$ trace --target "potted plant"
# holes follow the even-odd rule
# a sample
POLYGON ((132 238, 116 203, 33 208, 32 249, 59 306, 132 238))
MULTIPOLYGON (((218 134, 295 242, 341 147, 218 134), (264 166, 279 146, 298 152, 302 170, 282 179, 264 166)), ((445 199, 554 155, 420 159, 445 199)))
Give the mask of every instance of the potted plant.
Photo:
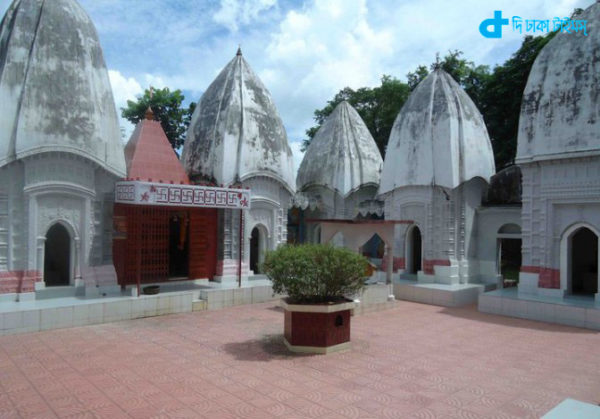
POLYGON ((288 245, 267 253, 262 267, 263 271, 272 281, 274 293, 288 295, 280 302, 285 314, 284 329, 284 340, 287 347, 294 352, 326 353, 350 348, 350 315, 355 303, 345 297, 359 293, 364 288, 364 277, 368 262, 364 257, 347 249, 334 247, 329 245, 306 244, 296 246, 288 245))

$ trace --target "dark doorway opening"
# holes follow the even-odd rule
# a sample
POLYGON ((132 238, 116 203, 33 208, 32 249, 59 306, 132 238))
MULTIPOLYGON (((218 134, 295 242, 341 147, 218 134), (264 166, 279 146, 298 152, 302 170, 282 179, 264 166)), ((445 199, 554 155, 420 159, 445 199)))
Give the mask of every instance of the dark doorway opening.
POLYGON ((48 231, 46 235, 44 262, 44 279, 46 286, 66 286, 70 285, 70 266, 71 238, 66 228, 60 224, 54 224, 48 231))
POLYGON ((521 253, 522 239, 511 239, 503 238, 499 239, 500 243, 500 256, 499 271, 504 280, 514 281, 518 281, 520 269, 522 261, 522 255, 521 253))
POLYGON ((183 213, 171 213, 169 221, 169 277, 183 277, 187 278, 189 273, 189 259, 188 255, 189 251, 189 218, 187 214, 183 213))
POLYGON ((413 274, 417 274, 422 268, 422 239, 421 234, 419 228, 415 226, 412 229, 410 233, 410 248, 411 252, 410 263, 410 268, 409 273, 413 274))
POLYGON ((260 234, 258 228, 254 228, 251 233, 250 246, 250 268, 255 274, 259 273, 259 256, 260 234))
POLYGON ((598 291, 598 238, 594 232, 587 228, 581 228, 574 233, 572 237, 571 258, 571 267, 572 289, 572 294, 596 294, 598 291))

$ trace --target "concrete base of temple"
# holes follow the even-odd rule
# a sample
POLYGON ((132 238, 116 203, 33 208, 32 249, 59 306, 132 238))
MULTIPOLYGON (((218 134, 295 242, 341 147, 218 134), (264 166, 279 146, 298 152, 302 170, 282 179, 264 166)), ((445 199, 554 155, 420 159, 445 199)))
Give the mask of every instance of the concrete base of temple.
POLYGON ((393 285, 394 293, 397 299, 423 303, 448 307, 456 307, 473 304, 477 303, 479 295, 496 287, 496 284, 453 284, 453 285, 434 283, 423 283, 412 280, 401 279, 394 281, 393 285))
MULTIPOLYGON (((239 277, 236 275, 225 275, 221 276, 215 276, 213 277, 213 281, 221 284, 228 285, 238 285, 239 283, 239 277)), ((241 277, 242 286, 247 285, 248 285, 249 278, 247 274, 246 274, 241 277)))
POLYGON ((507 288, 484 293, 479 296, 478 309, 482 312, 520 318, 579 327, 596 330, 600 330, 600 303, 592 296, 565 296, 560 298, 530 294, 526 295, 518 292, 516 288, 507 288))

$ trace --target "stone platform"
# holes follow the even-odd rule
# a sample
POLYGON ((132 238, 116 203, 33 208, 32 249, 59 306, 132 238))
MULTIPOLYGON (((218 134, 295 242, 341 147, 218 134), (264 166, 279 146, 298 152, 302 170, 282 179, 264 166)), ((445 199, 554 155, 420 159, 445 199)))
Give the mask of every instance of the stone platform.
POLYGON ((156 295, 145 295, 135 296, 135 289, 130 287, 125 292, 111 293, 101 296, 87 296, 76 287, 67 287, 47 288, 39 292, 37 298, 24 301, 0 301, 0 335, 15 334, 98 324, 171 314, 205 310, 212 310, 239 305, 270 301, 278 297, 273 295, 270 281, 264 278, 244 282, 242 288, 210 282, 206 280, 190 281, 177 281, 170 283, 160 283, 160 293, 156 295))
POLYGON ((458 307, 477 303, 479 295, 488 290, 492 289, 496 286, 492 284, 458 284, 452 285, 448 284, 428 283, 421 283, 414 280, 402 279, 396 279, 393 284, 393 291, 396 299, 448 307, 458 307))
POLYGON ((600 304, 594 301, 594 297, 576 296, 567 296, 563 298, 546 297, 534 295, 518 295, 517 287, 487 292, 480 295, 478 305, 479 311, 487 313, 560 324, 585 328, 596 330, 600 330, 600 304))
MULTIPOLYGON (((273 294, 271 283, 265 276, 255 275, 252 279, 243 281, 241 288, 234 284, 226 284, 201 280, 160 283, 160 293, 156 295, 145 295, 135 296, 135 287, 128 287, 126 291, 109 293, 103 296, 91 295, 76 287, 56 287, 46 288, 37 292, 34 298, 18 301, 0 301, 0 335, 16 334, 98 324, 178 313, 207 310, 217 310, 235 306, 266 302, 278 299, 282 296, 273 294)), ((357 315, 391 308, 395 306, 395 301, 387 301, 390 286, 378 283, 369 285, 357 298, 360 302, 352 314, 357 315)))

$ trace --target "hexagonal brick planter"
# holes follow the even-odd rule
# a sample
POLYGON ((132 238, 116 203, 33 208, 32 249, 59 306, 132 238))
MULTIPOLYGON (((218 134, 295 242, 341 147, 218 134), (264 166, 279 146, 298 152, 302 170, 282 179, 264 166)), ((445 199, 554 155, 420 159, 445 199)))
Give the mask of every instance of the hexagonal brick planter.
POLYGON ((284 326, 284 341, 289 350, 294 352, 311 353, 319 353, 323 354, 350 348, 350 327, 351 311, 356 307, 355 303, 350 301, 341 303, 323 304, 290 304, 283 298, 280 305, 284 310, 285 317, 284 326))

